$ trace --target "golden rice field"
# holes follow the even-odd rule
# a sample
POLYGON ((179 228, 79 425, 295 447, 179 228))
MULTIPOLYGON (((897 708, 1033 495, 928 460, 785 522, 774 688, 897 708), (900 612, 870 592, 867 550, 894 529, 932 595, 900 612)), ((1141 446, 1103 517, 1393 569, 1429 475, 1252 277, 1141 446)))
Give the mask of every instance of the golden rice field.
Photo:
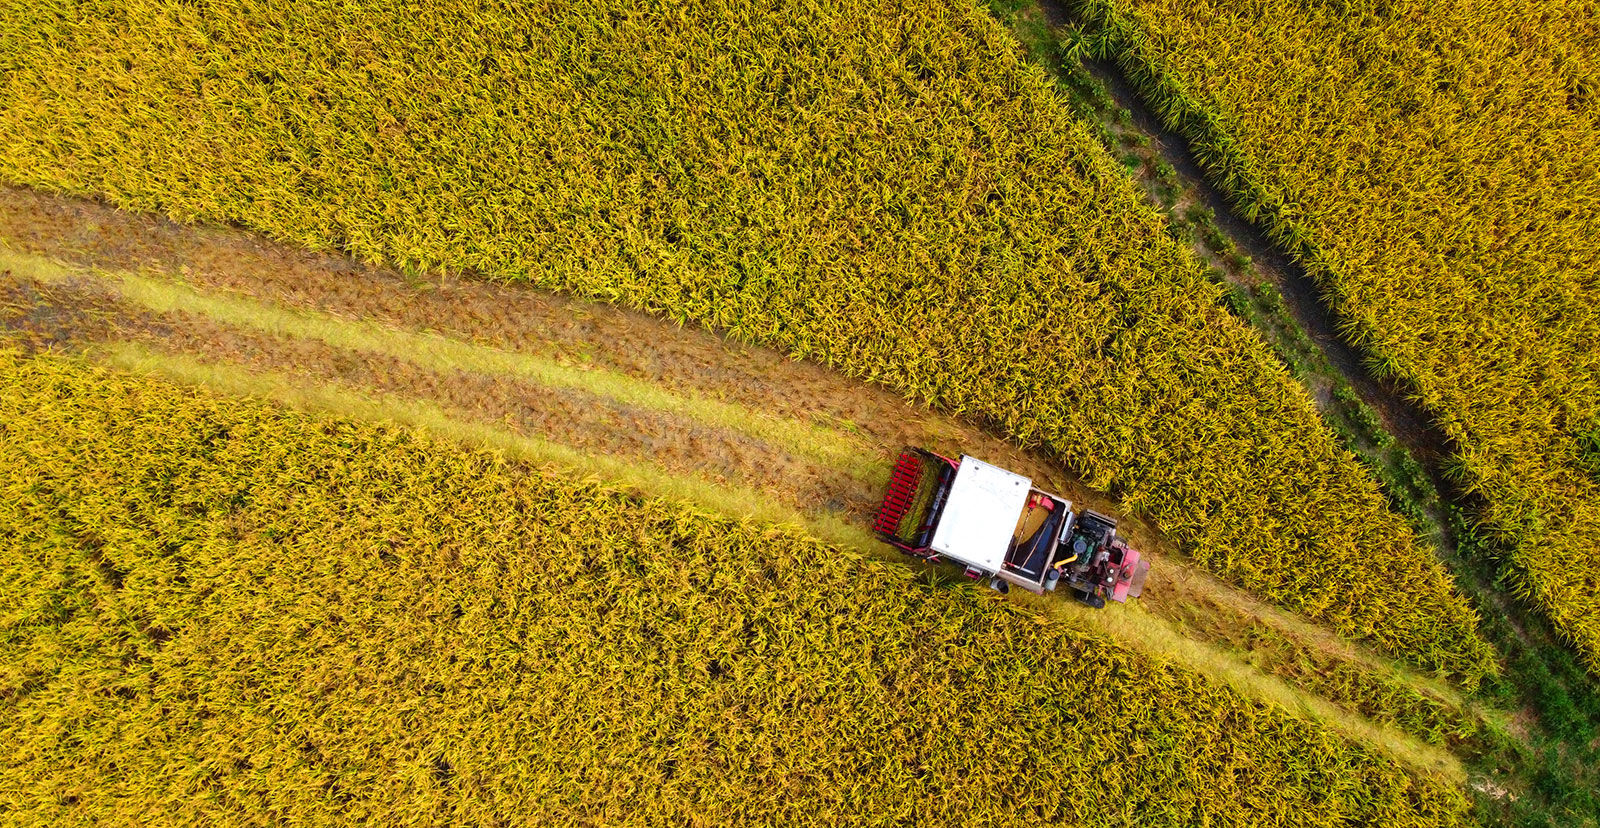
POLYGON ((431 441, 413 432, 300 414, 49 356, 26 359, 0 350, 0 666, 0 804, 10 821, 38 824, 727 824, 830 825, 863 817, 902 824, 1268 825, 1460 825, 1470 823, 1460 792, 1177 668, 1157 664, 972 588, 945 585, 794 533, 610 490, 549 469, 431 441))
MULTIPOLYGON (((30 353, 54 350, 224 393, 262 398, 312 413, 417 427, 438 438, 498 450, 523 462, 558 463, 630 491, 676 500, 721 514, 801 527, 805 533, 870 557, 907 562, 867 533, 892 457, 907 444, 983 456, 1084 507, 1118 515, 1114 501, 1071 480, 1052 459, 818 366, 639 313, 510 285, 400 273, 266 241, 237 229, 185 226, 76 199, 0 187, 0 333, 30 353)), ((1152 526, 1124 514, 1120 528, 1155 565, 1138 603, 1108 613, 1084 609, 1068 601, 1043 599, 1027 607, 1137 653, 1198 673, 1362 744, 1409 767, 1466 784, 1463 762, 1508 713, 1476 708, 1461 694, 1221 583, 1192 567, 1152 526)))
POLYGON ((1162 223, 995 21, 967 2, 845 4, 830 0, 779 7, 727 2, 411 6, 270 0, 236 4, 10 1, 0 5, 0 179, 190 220, 239 223, 285 241, 421 269, 437 268, 561 289, 724 330, 993 424, 1024 444, 1046 446, 1086 480, 1160 526, 1185 552, 1230 581, 1467 686, 1493 667, 1473 614, 1440 566, 1317 417, 1312 402, 1252 332, 1226 312, 1192 256, 1165 235, 1162 223))
POLYGON ((1518 569, 1516 585, 1600 668, 1600 318, 1600 101, 1600 21, 1591 2, 1319 3, 1285 0, 1175 2, 1171 0, 1086 0, 1076 4, 1107 38, 1101 48, 1118 59, 1170 125, 1188 134, 1202 162, 1242 208, 1299 258, 1321 283, 1354 342, 1367 351, 1376 370, 1411 387, 1458 447, 1457 472, 1464 486, 1485 501, 1484 521, 1503 538, 1518 569))

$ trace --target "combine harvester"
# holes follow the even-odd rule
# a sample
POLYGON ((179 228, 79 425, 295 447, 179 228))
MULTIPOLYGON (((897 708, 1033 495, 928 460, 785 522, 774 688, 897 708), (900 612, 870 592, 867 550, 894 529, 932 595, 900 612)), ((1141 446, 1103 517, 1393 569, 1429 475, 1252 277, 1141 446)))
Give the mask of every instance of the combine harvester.
POLYGON ((1054 590, 1064 582, 1078 600, 1094 608, 1140 596, 1150 564, 1116 534, 1116 520, 1088 509, 1074 513, 1071 502, 1032 487, 1030 479, 963 454, 959 462, 918 447, 901 451, 873 526, 883 539, 911 555, 930 561, 947 560, 963 565, 969 578, 988 577, 990 586, 1004 594, 1012 583, 1039 594, 1054 590))

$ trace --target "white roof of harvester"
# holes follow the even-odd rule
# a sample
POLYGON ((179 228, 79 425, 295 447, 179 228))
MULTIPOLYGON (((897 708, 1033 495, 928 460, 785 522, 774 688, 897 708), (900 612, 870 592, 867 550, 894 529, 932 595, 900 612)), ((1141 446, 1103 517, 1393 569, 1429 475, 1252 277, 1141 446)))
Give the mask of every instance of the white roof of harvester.
POLYGON ((1030 479, 963 454, 930 545, 933 552, 991 573, 1000 571, 1031 487, 1030 479))

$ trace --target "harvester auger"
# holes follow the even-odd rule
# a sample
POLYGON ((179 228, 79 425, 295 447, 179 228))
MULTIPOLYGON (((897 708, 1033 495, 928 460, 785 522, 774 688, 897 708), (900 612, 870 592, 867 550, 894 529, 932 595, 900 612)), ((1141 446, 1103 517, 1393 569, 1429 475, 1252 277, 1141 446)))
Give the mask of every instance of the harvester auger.
POLYGON ((1150 564, 1118 535, 1115 519, 1087 509, 1074 512, 1070 501, 1032 487, 1030 479, 963 454, 959 462, 924 449, 907 447, 899 455, 873 525, 883 539, 911 555, 931 561, 946 559, 964 566, 968 577, 988 578, 991 586, 1004 593, 1013 584, 1040 594, 1065 585, 1079 601, 1094 608, 1140 596, 1150 564))

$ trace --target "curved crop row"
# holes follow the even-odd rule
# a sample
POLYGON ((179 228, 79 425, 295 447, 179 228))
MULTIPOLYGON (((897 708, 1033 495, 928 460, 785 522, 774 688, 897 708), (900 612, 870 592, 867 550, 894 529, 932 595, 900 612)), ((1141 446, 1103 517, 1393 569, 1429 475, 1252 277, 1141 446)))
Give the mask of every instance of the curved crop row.
POLYGON ((1466 825, 1465 798, 1446 784, 1410 776, 1383 758, 1182 670, 1153 663, 960 585, 942 586, 790 532, 703 514, 382 427, 316 418, 51 358, 24 360, 0 351, 0 741, 0 803, 13 818, 36 824, 256 823, 833 825, 864 820, 911 824, 1225 825, 1466 825))
POLYGON ((983 416, 1023 442, 1049 446, 1092 483, 1152 517, 1197 560, 1244 586, 1397 655, 1472 683, 1491 663, 1472 613, 1441 568, 1321 423, 1310 400, 1250 330, 1225 313, 1193 258, 1168 239, 1118 167, 1064 108, 996 22, 969 3, 814 2, 772 7, 720 0, 620 5, 603 0, 515 9, 457 3, 421 11, 400 3, 365 4, 357 21, 343 2, 130 3, 29 1, 0 10, 0 176, 21 184, 108 197, 119 205, 193 219, 236 222, 309 247, 339 246, 367 258, 530 281, 717 327, 888 385, 946 409, 983 416))
POLYGON ((1521 587, 1600 671, 1600 473, 1585 458, 1585 441, 1600 430, 1600 286, 1595 276, 1600 250, 1600 21, 1586 4, 1559 2, 1339 3, 1263 0, 1248 4, 1162 0, 1086 0, 1077 5, 1103 37, 1099 49, 1120 61, 1169 125, 1187 134, 1202 163, 1249 217, 1298 258, 1323 287, 1353 342, 1366 351, 1375 370, 1410 386, 1459 448, 1455 466, 1463 485, 1485 501, 1484 520, 1510 547, 1521 587))

